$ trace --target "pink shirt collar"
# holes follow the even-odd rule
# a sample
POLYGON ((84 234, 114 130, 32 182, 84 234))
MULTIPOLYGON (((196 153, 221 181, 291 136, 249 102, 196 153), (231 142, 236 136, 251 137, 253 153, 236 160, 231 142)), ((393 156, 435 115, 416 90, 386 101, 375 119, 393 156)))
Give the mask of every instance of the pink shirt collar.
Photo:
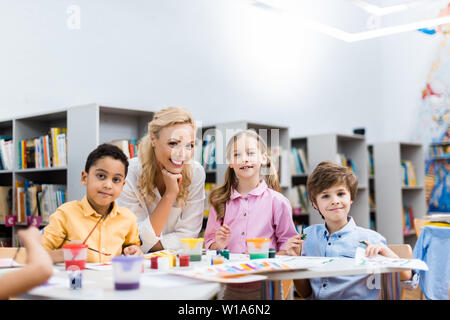
MULTIPOLYGON (((247 194, 249 195, 260 196, 264 191, 268 189, 268 187, 264 179, 262 179, 256 188, 252 190, 247 194)), ((232 188, 230 199, 233 200, 240 197, 243 197, 236 189, 232 188)))

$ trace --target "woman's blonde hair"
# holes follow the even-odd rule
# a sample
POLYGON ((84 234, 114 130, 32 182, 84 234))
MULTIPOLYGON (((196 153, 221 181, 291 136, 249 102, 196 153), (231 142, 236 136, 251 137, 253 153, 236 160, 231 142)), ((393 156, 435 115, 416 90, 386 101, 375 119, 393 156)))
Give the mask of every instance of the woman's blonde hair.
MULTIPOLYGON (((139 141, 138 148, 138 154, 142 167, 142 172, 139 181, 139 188, 142 195, 147 196, 150 204, 154 202, 156 197, 153 191, 156 186, 156 181, 157 173, 160 169, 157 160, 154 149, 151 142, 151 134, 158 139, 160 132, 163 128, 179 124, 187 124, 192 125, 195 134, 195 122, 190 112, 184 108, 180 107, 168 107, 156 113, 153 118, 148 124, 148 133, 139 141)), ((188 199, 189 193, 188 188, 192 179, 192 160, 184 164, 181 173, 183 177, 176 200, 177 205, 182 208, 188 199)))
MULTIPOLYGON (((276 169, 272 162, 271 155, 266 143, 262 137, 253 130, 246 130, 238 132, 229 141, 226 148, 226 156, 229 161, 232 157, 234 145, 238 139, 244 136, 256 139, 258 143, 260 152, 267 155, 267 163, 262 165, 261 169, 268 173, 263 175, 264 179, 268 187, 279 192, 280 191, 280 187, 278 179, 278 174, 276 169)), ((214 208, 217 213, 217 220, 221 219, 225 216, 226 202, 230 199, 232 188, 236 188, 238 180, 233 169, 228 166, 225 173, 225 179, 224 184, 212 190, 208 198, 209 202, 214 208)))

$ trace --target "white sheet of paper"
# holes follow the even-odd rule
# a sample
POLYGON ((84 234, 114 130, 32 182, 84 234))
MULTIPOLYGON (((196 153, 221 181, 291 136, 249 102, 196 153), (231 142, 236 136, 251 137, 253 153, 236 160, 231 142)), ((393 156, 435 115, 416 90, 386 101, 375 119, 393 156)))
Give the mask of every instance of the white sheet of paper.
POLYGON ((387 267, 407 269, 423 270, 428 271, 428 266, 424 261, 417 259, 411 259, 391 258, 380 255, 372 258, 367 257, 365 252, 366 250, 358 246, 355 253, 355 264, 359 265, 363 265, 369 267, 387 267))
POLYGON ((167 273, 160 272, 158 273, 145 273, 141 275, 140 281, 140 285, 145 286, 162 288, 179 287, 188 285, 192 285, 204 283, 206 282, 200 280, 179 276, 167 274, 167 273))
POLYGON ((85 268, 88 269, 92 270, 103 271, 112 270, 112 263, 108 262, 109 263, 86 263, 85 268))

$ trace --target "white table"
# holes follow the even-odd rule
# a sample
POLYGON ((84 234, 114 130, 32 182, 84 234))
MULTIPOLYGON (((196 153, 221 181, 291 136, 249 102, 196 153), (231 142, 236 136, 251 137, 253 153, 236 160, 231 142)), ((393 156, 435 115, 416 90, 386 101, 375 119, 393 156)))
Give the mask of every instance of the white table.
POLYGON ((82 281, 82 288, 79 290, 73 290, 69 289, 69 278, 63 266, 56 266, 57 271, 48 282, 57 284, 52 286, 42 287, 38 287, 19 297, 25 299, 58 299, 81 300, 190 300, 205 300, 214 298, 220 289, 220 283, 200 281, 175 277, 171 276, 178 280, 179 284, 173 284, 168 287, 156 286, 152 286, 150 281, 142 281, 146 276, 159 277, 163 277, 164 275, 151 274, 157 271, 146 268, 144 273, 141 277, 141 284, 139 289, 133 290, 115 290, 114 286, 112 270, 83 270, 82 281))
MULTIPOLYGON (((268 280, 276 281, 276 280, 299 279, 304 279, 328 277, 345 276, 354 275, 392 273, 406 270, 403 268, 381 267, 361 266, 355 264, 354 258, 336 257, 332 261, 327 263, 322 266, 309 268, 308 270, 303 270, 285 271, 264 273, 268 278, 268 280)), ((312 257, 301 257, 305 259, 315 259, 312 257)))
MULTIPOLYGON (((28 299, 47 299, 96 300, 197 300, 213 299, 221 288, 221 283, 195 280, 178 276, 171 276, 172 285, 168 287, 152 286, 150 281, 141 281, 148 276, 157 277, 157 271, 146 268, 141 278, 140 288, 135 290, 114 290, 112 270, 99 271, 95 270, 83 270, 82 290, 72 290, 68 288, 69 279, 63 265, 55 267, 59 270, 51 279, 67 283, 65 287, 59 286, 43 288, 39 287, 20 297, 28 299)), ((337 257, 332 261, 318 267, 313 267, 306 270, 281 271, 262 273, 266 277, 265 281, 273 281, 277 289, 277 294, 274 298, 279 299, 282 293, 279 289, 280 280, 313 278, 370 274, 390 273, 405 270, 401 268, 360 266, 355 264, 354 259, 337 257)), ((201 262, 191 262, 191 267, 208 264, 208 259, 204 255, 201 262)), ((301 257, 305 259, 314 259, 314 257, 301 257)))

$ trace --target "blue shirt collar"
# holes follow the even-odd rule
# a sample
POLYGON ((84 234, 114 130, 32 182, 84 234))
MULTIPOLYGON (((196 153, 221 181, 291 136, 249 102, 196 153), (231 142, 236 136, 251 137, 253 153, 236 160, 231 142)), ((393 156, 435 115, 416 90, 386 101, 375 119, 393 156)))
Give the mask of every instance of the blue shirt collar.
MULTIPOLYGON (((348 216, 347 219, 348 223, 341 229, 333 234, 337 235, 335 236, 341 236, 348 233, 352 232, 356 227, 356 225, 352 217, 348 216)), ((329 232, 326 226, 326 223, 324 223, 324 236, 329 237, 329 232)))

